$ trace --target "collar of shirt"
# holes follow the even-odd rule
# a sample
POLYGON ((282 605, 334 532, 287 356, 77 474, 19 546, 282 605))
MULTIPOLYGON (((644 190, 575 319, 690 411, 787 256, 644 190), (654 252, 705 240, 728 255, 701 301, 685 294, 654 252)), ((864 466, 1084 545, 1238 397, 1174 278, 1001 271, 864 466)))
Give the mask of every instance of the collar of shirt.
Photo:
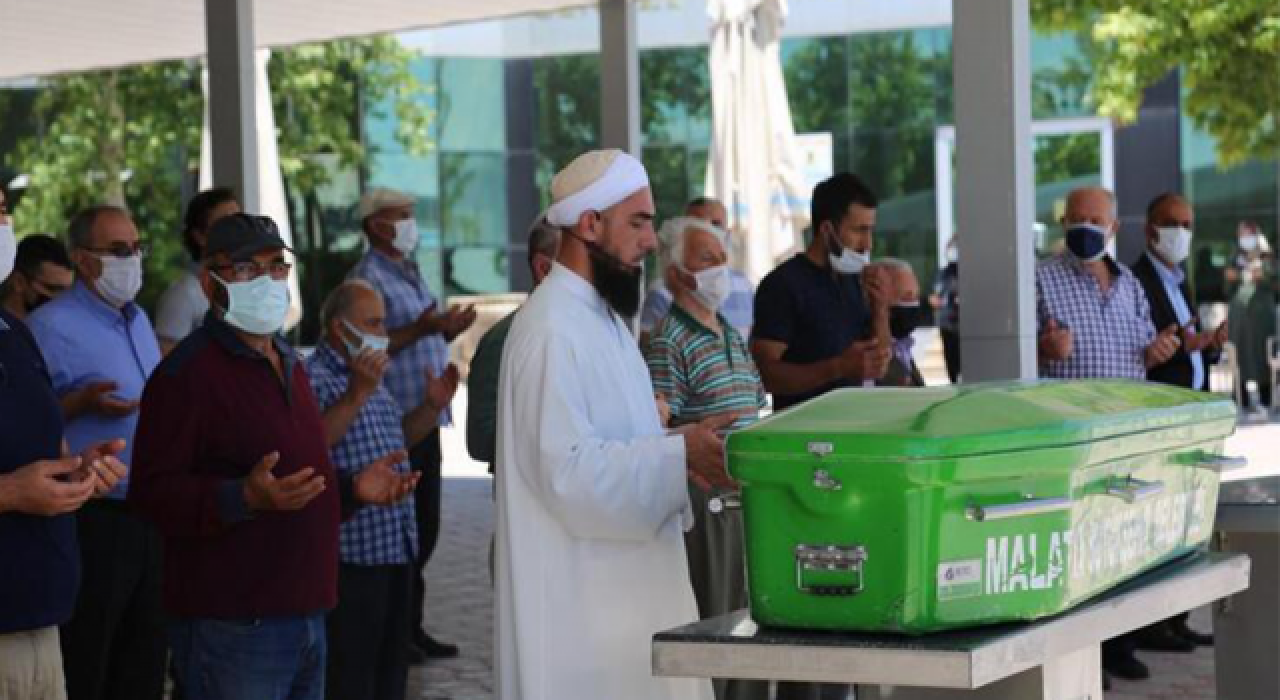
MULTIPOLYGON (((231 325, 215 315, 212 309, 206 314, 204 324, 212 338, 229 353, 246 359, 267 361, 266 357, 246 344, 231 325)), ((292 348, 278 333, 270 338, 281 360, 283 377, 281 381, 286 392, 287 398, 292 402, 292 377, 297 358, 292 348)))
MULTIPOLYGON (((1064 252, 1059 255, 1067 268, 1080 275, 1087 275, 1092 276, 1092 272, 1087 268, 1085 262, 1068 252, 1064 252)), ((1123 276, 1123 271, 1110 254, 1104 254, 1102 260, 1107 266, 1113 277, 1113 282, 1123 276)))
POLYGON ((1180 266, 1169 267, 1156 255, 1150 251, 1146 253, 1161 279, 1165 285, 1176 289, 1181 287, 1185 280, 1185 273, 1180 266))
POLYGON ((139 312, 137 305, 133 302, 128 303, 120 309, 113 307, 96 294, 82 279, 77 278, 68 293, 74 303, 110 324, 122 323, 127 325, 132 322, 139 312))
POLYGON ((371 247, 369 253, 370 263, 407 279, 416 285, 421 282, 421 273, 415 261, 407 256, 398 260, 392 258, 385 253, 371 247))
POLYGON ((8 331, 12 329, 5 321, 3 318, 0 318, 0 332, 8 331))
POLYGON ((330 343, 329 338, 323 338, 316 346, 314 353, 318 361, 325 365, 328 370, 338 375, 347 375, 350 371, 347 361, 342 356, 330 343))
POLYGON ((612 310, 605 299, 599 293, 592 284, 575 272, 557 262, 553 266, 553 268, 547 279, 553 280, 565 288, 569 293, 583 301, 586 305, 608 318, 613 319, 612 310))
POLYGON ((700 333, 721 339, 727 340, 732 327, 721 313, 717 312, 716 317, 721 326, 721 332, 718 334, 695 317, 678 303, 673 303, 669 313, 675 316, 683 324, 700 333))

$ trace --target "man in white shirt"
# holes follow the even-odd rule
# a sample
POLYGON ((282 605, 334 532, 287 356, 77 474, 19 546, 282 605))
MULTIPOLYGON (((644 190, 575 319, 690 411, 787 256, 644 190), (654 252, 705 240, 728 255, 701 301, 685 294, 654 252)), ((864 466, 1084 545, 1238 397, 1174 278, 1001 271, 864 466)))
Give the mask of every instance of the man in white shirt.
POLYGON ((563 231, 557 264, 517 315, 504 349, 499 386, 497 499, 497 695, 505 700, 709 700, 712 688, 707 681, 651 677, 650 646, 653 633, 697 619, 684 550, 683 531, 693 523, 687 495, 686 478, 711 489, 731 486, 724 467, 723 442, 715 432, 733 417, 709 420, 667 434, 661 425, 646 366, 626 323, 639 308, 643 258, 656 247, 653 198, 643 165, 622 151, 594 151, 579 157, 554 179, 548 221, 563 231))

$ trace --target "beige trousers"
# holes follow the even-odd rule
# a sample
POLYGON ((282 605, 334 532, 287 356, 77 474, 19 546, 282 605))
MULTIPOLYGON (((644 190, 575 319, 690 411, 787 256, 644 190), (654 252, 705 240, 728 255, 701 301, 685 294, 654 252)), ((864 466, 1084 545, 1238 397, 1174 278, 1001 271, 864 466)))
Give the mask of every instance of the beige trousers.
POLYGON ((66 694, 60 645, 57 627, 47 627, 41 629, 4 634, 0 634, 0 700, 66 700, 66 694))

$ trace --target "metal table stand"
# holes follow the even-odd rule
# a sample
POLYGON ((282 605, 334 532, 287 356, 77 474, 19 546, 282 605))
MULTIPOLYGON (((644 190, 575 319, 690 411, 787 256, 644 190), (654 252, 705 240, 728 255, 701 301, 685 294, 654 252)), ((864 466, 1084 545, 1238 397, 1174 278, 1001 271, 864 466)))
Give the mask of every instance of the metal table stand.
POLYGON ((745 610, 657 634, 653 641, 653 674, 661 676, 860 684, 859 700, 1101 700, 1100 642, 1247 589, 1251 560, 1244 554, 1198 553, 1156 569, 1066 613, 1035 622, 1001 625, 915 637, 881 634, 838 633, 758 628, 745 610))

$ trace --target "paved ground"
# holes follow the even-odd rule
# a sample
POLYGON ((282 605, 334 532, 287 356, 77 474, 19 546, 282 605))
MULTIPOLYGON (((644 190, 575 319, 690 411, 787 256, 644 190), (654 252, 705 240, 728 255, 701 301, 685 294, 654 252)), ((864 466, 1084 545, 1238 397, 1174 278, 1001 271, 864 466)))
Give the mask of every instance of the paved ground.
MULTIPOLYGON (((493 514, 489 480, 483 467, 467 458, 460 428, 446 430, 444 441, 446 482, 444 496, 444 525, 440 547, 429 566, 428 625, 432 634, 462 646, 461 659, 431 663, 414 671, 411 678, 411 698, 467 700, 492 700, 492 598, 488 569, 488 546, 493 514)), ((1105 700, 1215 700, 1213 650, 1203 649, 1189 655, 1142 653, 1154 672, 1153 679, 1140 683, 1119 682, 1105 700)), ((1235 477, 1280 473, 1280 424, 1261 422, 1255 416, 1229 441, 1227 453, 1251 457, 1251 467, 1235 477)), ((1200 630, 1209 628, 1208 611, 1197 611, 1191 623, 1200 630)), ((465 391, 461 394, 454 415, 465 416, 465 391)))

